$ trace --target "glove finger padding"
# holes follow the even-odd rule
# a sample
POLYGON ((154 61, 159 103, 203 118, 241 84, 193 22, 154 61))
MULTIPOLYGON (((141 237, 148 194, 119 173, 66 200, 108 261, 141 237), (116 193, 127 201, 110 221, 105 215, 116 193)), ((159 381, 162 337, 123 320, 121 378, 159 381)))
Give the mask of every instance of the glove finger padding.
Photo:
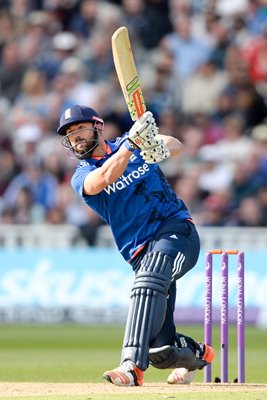
POLYGON ((145 161, 150 164, 157 163, 162 161, 170 156, 170 152, 168 148, 163 141, 164 140, 155 140, 156 143, 157 141, 157 145, 146 150, 142 150, 140 154, 145 161))
POLYGON ((155 138, 158 132, 158 127, 149 125, 147 129, 143 130, 139 136, 140 142, 142 142, 142 150, 144 149, 148 149, 152 147, 154 147, 158 144, 156 139, 155 138))
POLYGON ((135 122, 130 131, 130 132, 132 131, 138 134, 139 134, 151 124, 155 124, 155 120, 152 113, 149 111, 147 111, 135 122))
POLYGON ((154 139, 157 133, 158 133, 158 129, 155 123, 152 113, 148 111, 136 121, 132 127, 129 132, 128 140, 130 145, 141 150, 155 146, 154 139))

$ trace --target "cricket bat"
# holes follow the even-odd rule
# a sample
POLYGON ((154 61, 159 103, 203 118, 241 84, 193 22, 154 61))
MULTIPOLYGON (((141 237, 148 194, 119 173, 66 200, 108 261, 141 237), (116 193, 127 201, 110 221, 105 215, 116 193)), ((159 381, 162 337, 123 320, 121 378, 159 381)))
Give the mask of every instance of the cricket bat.
POLYGON ((132 120, 135 121, 145 113, 146 107, 141 88, 132 51, 131 45, 127 28, 125 27, 119 27, 112 36, 112 46, 113 58, 116 71, 125 100, 132 120))

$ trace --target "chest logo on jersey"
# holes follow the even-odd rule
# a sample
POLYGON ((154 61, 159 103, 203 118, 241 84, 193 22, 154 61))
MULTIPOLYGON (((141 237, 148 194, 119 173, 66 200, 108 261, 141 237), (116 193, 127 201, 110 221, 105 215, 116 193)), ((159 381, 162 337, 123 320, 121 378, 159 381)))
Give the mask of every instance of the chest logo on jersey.
POLYGON ((130 162, 134 162, 137 158, 138 157, 134 154, 132 154, 130 158, 130 162))
POLYGON ((136 180, 137 180, 147 172, 149 171, 149 167, 145 162, 144 164, 126 175, 123 174, 117 181, 109 185, 104 189, 107 194, 109 195, 116 192, 124 189, 128 186, 129 186, 136 180))

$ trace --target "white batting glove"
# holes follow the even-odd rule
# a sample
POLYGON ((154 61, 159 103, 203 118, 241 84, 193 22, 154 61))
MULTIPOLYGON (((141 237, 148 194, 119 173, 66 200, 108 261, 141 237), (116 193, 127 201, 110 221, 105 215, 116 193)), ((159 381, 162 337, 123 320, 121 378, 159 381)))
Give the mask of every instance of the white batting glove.
POLYGON ((144 160, 149 164, 158 163, 170 157, 170 152, 168 148, 162 139, 155 139, 156 144, 157 145, 146 150, 141 151, 140 155, 141 155, 144 160))
POLYGON ((147 111, 136 121, 130 130, 128 138, 127 138, 130 149, 135 149, 144 150, 155 146, 155 137, 158 132, 158 128, 156 125, 155 120, 151 112, 147 111))

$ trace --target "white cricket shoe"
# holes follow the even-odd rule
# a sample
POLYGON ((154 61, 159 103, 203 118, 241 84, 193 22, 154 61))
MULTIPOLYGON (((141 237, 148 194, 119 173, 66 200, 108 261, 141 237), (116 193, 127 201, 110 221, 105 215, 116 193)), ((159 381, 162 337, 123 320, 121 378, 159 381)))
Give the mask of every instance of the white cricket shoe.
POLYGON ((112 370, 104 372, 103 377, 104 379, 113 384, 119 386, 142 386, 143 382, 144 372, 137 367, 132 361, 128 360, 123 362, 120 366, 112 370))
POLYGON ((167 382, 170 384, 189 384, 192 382, 197 371, 197 369, 192 371, 189 371, 188 369, 181 367, 182 368, 177 368, 173 370, 169 376, 168 375, 167 382))

